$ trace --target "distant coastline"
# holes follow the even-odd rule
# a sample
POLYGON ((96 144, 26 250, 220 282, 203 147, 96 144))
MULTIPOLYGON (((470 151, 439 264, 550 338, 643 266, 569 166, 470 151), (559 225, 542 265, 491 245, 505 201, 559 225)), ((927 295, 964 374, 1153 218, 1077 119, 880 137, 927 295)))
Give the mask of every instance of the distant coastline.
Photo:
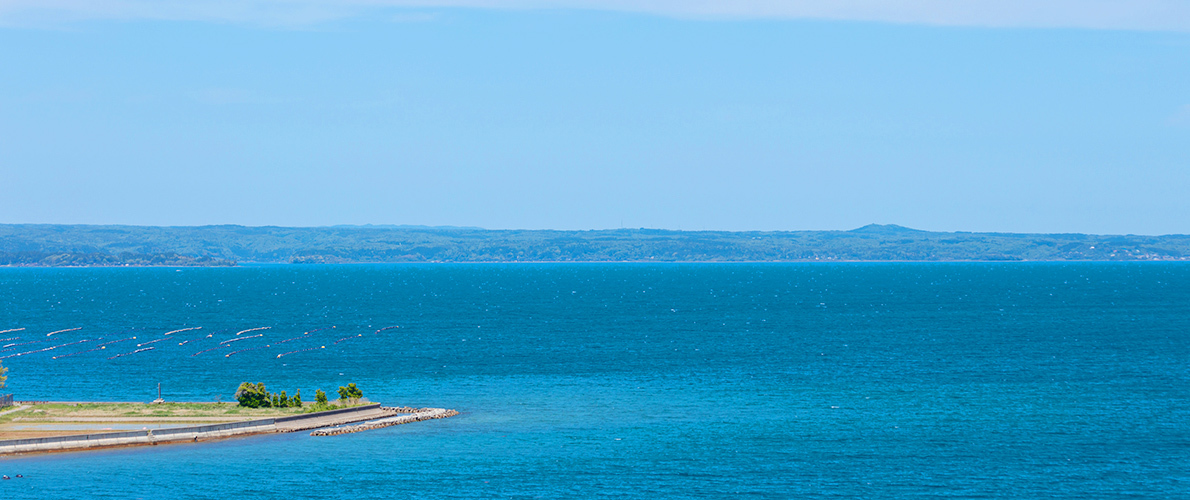
POLYGON ((307 264, 378 263, 647 262, 963 262, 1062 261, 1190 261, 1190 235, 1141 236, 1132 235, 1037 234, 944 232, 921 231, 894 225, 871 225, 848 231, 797 231, 747 232, 632 229, 577 231, 535 230, 491 230, 463 227, 385 226, 280 227, 211 226, 182 227, 12 224, 0 225, 0 267, 232 267, 241 262, 307 264))

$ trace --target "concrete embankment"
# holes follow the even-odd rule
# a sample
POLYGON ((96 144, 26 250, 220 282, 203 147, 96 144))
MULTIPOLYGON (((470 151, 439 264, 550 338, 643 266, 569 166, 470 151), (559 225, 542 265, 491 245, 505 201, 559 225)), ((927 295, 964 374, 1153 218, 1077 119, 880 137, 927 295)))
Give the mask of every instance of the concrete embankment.
POLYGON ((361 422, 394 415, 394 410, 382 408, 378 403, 358 407, 334 410, 309 414, 217 424, 193 426, 184 426, 160 429, 75 435, 24 439, 0 440, 0 455, 27 453, 68 451, 129 446, 138 446, 201 441, 274 432, 291 432, 361 422))
POLYGON ((415 422, 434 419, 449 418, 460 413, 452 409, 430 408, 415 409, 402 407, 387 409, 395 413, 411 413, 366 422, 362 424, 326 429, 319 429, 311 432, 310 436, 328 436, 352 433, 415 422))
POLYGON ((272 419, 258 420, 199 426, 192 426, 162 429, 103 433, 0 441, 0 455, 18 453, 65 451, 100 448, 161 444, 173 442, 206 440, 273 431, 274 425, 272 419))

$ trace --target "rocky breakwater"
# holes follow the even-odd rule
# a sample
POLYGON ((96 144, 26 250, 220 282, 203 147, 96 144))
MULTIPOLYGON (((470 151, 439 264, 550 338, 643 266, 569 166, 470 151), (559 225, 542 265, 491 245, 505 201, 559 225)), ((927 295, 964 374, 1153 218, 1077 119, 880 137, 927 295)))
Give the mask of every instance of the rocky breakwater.
POLYGON ((330 436, 371 430, 391 426, 427 420, 446 418, 458 415, 458 411, 452 409, 397 407, 393 408, 384 408, 384 410, 402 415, 384 418, 359 424, 325 429, 319 429, 311 432, 310 436, 330 436))

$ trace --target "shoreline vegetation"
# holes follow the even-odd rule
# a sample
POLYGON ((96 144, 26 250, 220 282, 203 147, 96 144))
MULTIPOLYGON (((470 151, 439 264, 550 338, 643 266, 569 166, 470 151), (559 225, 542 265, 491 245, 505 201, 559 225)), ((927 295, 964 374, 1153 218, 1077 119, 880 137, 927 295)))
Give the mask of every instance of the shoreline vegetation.
POLYGON ((89 433, 121 430, 121 427, 139 427, 145 425, 174 425, 228 423, 235 421, 283 417, 369 405, 370 401, 363 399, 340 406, 337 400, 326 407, 313 406, 278 408, 246 408, 234 402, 163 402, 156 404, 149 402, 25 401, 16 406, 5 408, 0 417, 0 439, 15 439, 37 437, 83 435, 89 433))
POLYGON ((135 429, 147 426, 226 423, 268 418, 288 417, 371 405, 370 401, 363 398, 342 404, 337 400, 319 406, 251 408, 244 407, 235 402, 176 402, 154 403, 120 402, 23 402, 15 407, 5 408, 0 414, 0 440, 87 434, 135 429))
POLYGON ((0 266, 17 267, 199 267, 234 266, 241 262, 307 264, 383 263, 627 262, 832 262, 1067 261, 1190 261, 1190 235, 1143 236, 1139 235, 1038 234, 946 232, 929 232, 893 225, 870 225, 848 231, 792 231, 746 232, 633 229, 577 231, 531 230, 492 230, 451 227, 394 226, 275 227, 213 226, 182 227, 0 224, 0 266))
MULTIPOLYGON (((317 390, 314 404, 303 404, 299 389, 293 398, 288 397, 287 392, 271 393, 263 383, 240 383, 235 395, 236 402, 166 402, 160 399, 149 403, 129 402, 46 402, 22 401, 13 406, 0 408, 0 448, 4 440, 48 438, 81 435, 94 435, 125 430, 150 430, 149 425, 159 428, 199 425, 223 424, 273 419, 272 424, 278 421, 301 419, 317 419, 318 414, 333 414, 356 408, 378 406, 365 399, 361 390, 353 383, 339 387, 340 399, 328 400, 325 392, 317 390)), ((390 413, 420 413, 419 409, 401 407, 382 409, 390 413)), ((337 426, 347 422, 333 422, 337 426)))

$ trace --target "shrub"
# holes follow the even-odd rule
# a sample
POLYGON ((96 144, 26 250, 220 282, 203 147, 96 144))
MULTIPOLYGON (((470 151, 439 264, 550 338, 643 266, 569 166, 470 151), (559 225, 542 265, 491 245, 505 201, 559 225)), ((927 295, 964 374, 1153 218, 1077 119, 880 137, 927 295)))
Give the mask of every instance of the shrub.
POLYGON ((300 390, 299 388, 295 394, 291 401, 291 406, 300 408, 302 405, 300 390))
POLYGON ((326 405, 328 403, 328 399, 325 392, 319 389, 316 392, 316 404, 326 405))

